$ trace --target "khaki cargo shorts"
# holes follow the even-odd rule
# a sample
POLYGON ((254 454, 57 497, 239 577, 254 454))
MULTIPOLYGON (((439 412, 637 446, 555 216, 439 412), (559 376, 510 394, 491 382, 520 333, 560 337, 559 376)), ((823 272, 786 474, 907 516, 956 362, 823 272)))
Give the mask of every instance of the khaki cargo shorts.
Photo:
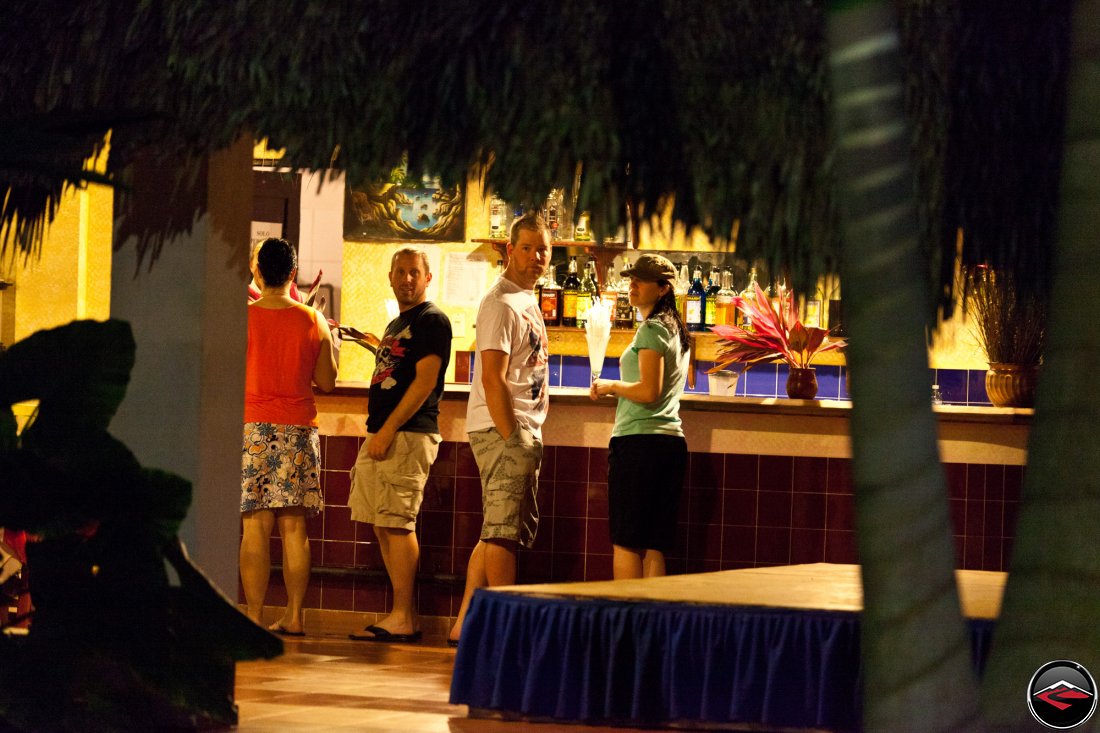
POLYGON ((536 501, 537 481, 543 455, 543 444, 526 429, 518 427, 506 442, 495 428, 469 433, 469 442, 481 476, 483 503, 483 525, 480 539, 501 539, 514 541, 529 549, 534 543, 539 519, 536 501))
POLYGON ((367 446, 373 434, 368 433, 368 440, 364 443, 350 472, 351 488, 348 502, 353 520, 387 528, 414 530, 416 517, 419 512, 429 471, 438 453, 441 436, 437 434, 398 431, 385 459, 378 462, 367 455, 367 446))

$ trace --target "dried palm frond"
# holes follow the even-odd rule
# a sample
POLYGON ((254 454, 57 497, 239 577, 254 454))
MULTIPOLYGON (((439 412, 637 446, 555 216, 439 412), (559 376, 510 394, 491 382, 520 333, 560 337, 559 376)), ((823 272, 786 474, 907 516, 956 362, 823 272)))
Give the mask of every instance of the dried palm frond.
POLYGON ((86 160, 98 151, 109 128, 97 121, 60 120, 38 117, 0 119, 0 255, 13 245, 23 257, 37 255, 45 228, 53 219, 63 194, 70 187, 82 188, 92 183, 114 185, 110 177, 86 167, 86 160))
POLYGON ((995 271, 985 265, 972 268, 967 281, 968 304, 973 318, 976 335, 990 363, 1023 364, 1039 364, 1042 357, 1047 311, 1045 300, 1033 292, 1020 292, 1012 273, 995 271))

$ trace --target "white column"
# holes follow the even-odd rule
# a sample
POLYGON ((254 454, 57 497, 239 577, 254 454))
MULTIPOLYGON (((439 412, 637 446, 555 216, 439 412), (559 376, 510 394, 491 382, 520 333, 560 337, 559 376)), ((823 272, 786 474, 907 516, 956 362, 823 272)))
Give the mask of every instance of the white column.
POLYGON ((231 148, 208 157, 195 183, 191 202, 171 199, 166 181, 174 180, 177 171, 154 171, 151 166, 135 166, 131 210, 116 212, 116 243, 111 282, 111 316, 131 322, 137 346, 136 361, 127 395, 111 425, 111 432, 130 447, 144 466, 172 471, 193 483, 192 505, 181 532, 192 558, 234 602, 237 597, 240 477, 245 355, 247 336, 246 287, 252 199, 251 140, 243 139, 231 148), (205 210, 195 218, 191 231, 168 241, 150 271, 145 263, 138 271, 135 237, 126 235, 136 223, 156 223, 171 215, 176 204, 186 216, 189 203, 200 202, 205 210))

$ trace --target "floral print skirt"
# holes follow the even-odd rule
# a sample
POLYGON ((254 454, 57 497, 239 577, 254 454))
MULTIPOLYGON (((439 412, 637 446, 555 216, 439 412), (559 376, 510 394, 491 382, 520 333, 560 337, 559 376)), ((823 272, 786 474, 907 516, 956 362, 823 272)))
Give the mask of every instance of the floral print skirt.
POLYGON ((319 483, 320 467, 320 448, 318 429, 314 427, 254 422, 244 424, 243 437, 241 511, 303 507, 310 518, 323 510, 323 502, 319 483))

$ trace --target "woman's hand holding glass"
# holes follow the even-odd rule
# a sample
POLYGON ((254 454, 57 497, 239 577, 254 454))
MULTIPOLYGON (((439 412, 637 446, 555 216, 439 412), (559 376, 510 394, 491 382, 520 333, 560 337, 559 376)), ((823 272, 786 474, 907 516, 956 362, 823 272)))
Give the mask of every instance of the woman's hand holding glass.
POLYGON ((614 388, 617 383, 613 380, 594 379, 590 389, 590 399, 595 400, 603 396, 614 396, 614 388))

